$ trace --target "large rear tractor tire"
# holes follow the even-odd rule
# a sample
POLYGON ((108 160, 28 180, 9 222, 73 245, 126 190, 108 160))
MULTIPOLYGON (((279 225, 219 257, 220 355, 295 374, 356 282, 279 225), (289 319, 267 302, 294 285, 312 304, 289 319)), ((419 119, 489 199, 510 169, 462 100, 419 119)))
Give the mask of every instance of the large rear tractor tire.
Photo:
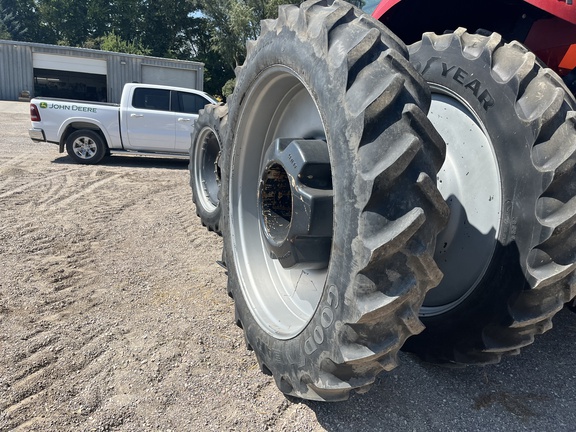
POLYGON ((442 278, 432 258, 436 236, 446 222, 449 211, 436 187, 436 173, 444 159, 444 144, 425 116, 430 97, 424 82, 406 60, 407 52, 403 44, 380 24, 349 4, 338 0, 332 4, 320 0, 279 7, 279 19, 262 21, 261 37, 249 46, 246 61, 237 71, 237 84, 229 106, 229 144, 223 153, 222 226, 228 273, 228 291, 235 301, 236 321, 243 328, 248 347, 253 349, 262 371, 273 375, 278 388, 286 394, 311 400, 334 401, 347 399, 351 391, 366 392, 379 372, 396 367, 397 353, 407 337, 423 330, 417 315, 425 293, 442 278))
POLYGON ((192 191, 192 199, 195 204, 197 213, 203 225, 209 230, 220 234, 220 223, 221 213, 220 196, 221 176, 220 157, 227 127, 228 109, 227 104, 208 104, 200 111, 191 136, 190 161, 189 167, 190 175, 190 184, 192 191))
POLYGON ((498 34, 487 36, 470 34, 461 28, 451 34, 438 35, 425 33, 422 41, 410 46, 410 60, 431 87, 432 101, 429 117, 447 145, 446 161, 438 175, 438 186, 451 210, 450 222, 438 238, 435 258, 444 275, 442 282, 427 295, 420 313, 427 330, 407 341, 405 348, 430 361, 461 364, 484 364, 498 362, 504 354, 517 354, 521 348, 533 342, 535 336, 551 328, 551 319, 576 293, 576 170, 576 117, 574 100, 555 73, 541 66, 533 54, 516 41, 505 45, 498 34))

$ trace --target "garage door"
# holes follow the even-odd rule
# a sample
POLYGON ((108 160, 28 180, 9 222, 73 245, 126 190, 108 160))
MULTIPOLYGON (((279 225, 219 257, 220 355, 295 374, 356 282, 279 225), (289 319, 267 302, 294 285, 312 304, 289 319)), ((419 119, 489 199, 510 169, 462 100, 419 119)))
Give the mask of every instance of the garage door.
POLYGON ((171 68, 148 65, 142 65, 142 82, 149 84, 159 84, 190 88, 196 88, 197 78, 197 73, 195 70, 171 68))
POLYGON ((39 53, 33 53, 33 68, 40 69, 57 70, 75 72, 104 75, 107 75, 107 64, 106 60, 95 59, 83 57, 78 57, 39 53))
POLYGON ((108 97, 107 87, 106 60, 88 58, 39 53, 33 53, 34 79, 34 97, 51 97, 91 101, 106 102, 108 97))

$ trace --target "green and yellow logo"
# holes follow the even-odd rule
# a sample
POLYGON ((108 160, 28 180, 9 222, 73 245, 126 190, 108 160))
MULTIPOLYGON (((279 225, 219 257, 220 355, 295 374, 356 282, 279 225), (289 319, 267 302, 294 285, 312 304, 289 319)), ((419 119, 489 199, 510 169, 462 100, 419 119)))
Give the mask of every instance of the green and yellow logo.
POLYGON ((47 102, 40 102, 40 108, 47 108, 48 106, 47 102))

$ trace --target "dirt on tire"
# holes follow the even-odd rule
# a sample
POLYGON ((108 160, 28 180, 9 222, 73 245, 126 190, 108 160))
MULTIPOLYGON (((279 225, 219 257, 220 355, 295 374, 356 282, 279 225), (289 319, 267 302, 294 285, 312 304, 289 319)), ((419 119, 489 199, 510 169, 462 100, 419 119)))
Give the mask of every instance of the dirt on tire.
POLYGON ((191 201, 187 160, 113 156, 100 165, 76 165, 66 154, 58 154, 56 145, 31 142, 26 133, 29 126, 28 104, 13 103, 0 112, 0 263, 0 430, 52 431, 79 430, 206 430, 322 430, 315 419, 315 413, 306 405, 288 402, 270 378, 261 374, 252 354, 246 350, 241 330, 233 324, 233 304, 226 294, 226 274, 215 262, 221 258, 221 238, 202 227, 191 201))

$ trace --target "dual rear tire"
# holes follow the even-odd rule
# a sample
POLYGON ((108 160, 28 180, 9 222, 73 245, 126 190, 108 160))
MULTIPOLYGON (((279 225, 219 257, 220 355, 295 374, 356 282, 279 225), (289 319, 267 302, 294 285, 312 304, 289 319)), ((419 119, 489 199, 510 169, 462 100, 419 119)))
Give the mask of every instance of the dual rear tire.
POLYGON ((468 34, 462 29, 442 36, 428 34, 408 50, 388 30, 345 2, 307 1, 299 7, 281 6, 278 19, 263 21, 260 39, 250 44, 245 64, 237 70, 237 85, 229 107, 229 127, 221 155, 220 223, 228 272, 228 292, 235 302, 236 323, 243 328, 248 348, 253 349, 262 371, 271 374, 282 392, 306 399, 333 401, 346 399, 352 391, 366 392, 379 372, 395 368, 400 347, 436 363, 481 364, 497 362, 504 354, 515 354, 551 325, 551 317, 576 294, 576 248, 567 240, 576 237, 576 162, 575 103, 557 76, 540 65, 533 55, 517 43, 504 44, 498 35, 486 36, 468 34))
POLYGON ((505 44, 499 35, 482 36, 459 29, 453 33, 441 35, 426 33, 421 41, 410 47, 410 60, 430 85, 433 100, 428 117, 447 143, 447 158, 438 176, 438 186, 451 209, 451 215, 446 229, 438 236, 435 259, 444 275, 440 285, 427 294, 420 313, 427 330, 407 341, 405 348, 430 361, 445 363, 476 364, 496 363, 504 354, 514 354, 552 326, 551 319, 576 293, 576 245, 570 240, 576 238, 576 117, 574 101, 556 73, 542 67, 533 54, 516 42, 505 44))

